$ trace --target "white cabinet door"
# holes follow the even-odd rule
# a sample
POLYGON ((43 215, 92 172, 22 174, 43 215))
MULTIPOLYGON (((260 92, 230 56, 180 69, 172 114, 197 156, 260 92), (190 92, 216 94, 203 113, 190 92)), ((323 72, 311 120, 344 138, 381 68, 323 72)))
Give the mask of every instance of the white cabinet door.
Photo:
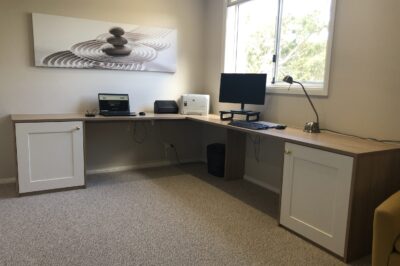
POLYGON ((285 148, 284 168, 281 201, 281 206, 280 223, 286 227, 300 234, 333 252, 341 256, 344 256, 350 192, 353 164, 353 158, 346 156, 294 144, 286 143, 285 148))
POLYGON ((83 135, 82 122, 51 122, 47 123, 16 123, 16 130, 17 157, 18 165, 18 171, 19 193, 23 193, 63 188, 78 186, 84 186, 84 164, 83 135))

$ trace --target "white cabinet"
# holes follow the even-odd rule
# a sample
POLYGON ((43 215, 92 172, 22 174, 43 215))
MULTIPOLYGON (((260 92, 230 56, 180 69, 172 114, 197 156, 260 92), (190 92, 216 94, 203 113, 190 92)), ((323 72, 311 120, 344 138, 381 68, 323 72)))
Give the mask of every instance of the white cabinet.
POLYGON ((344 255, 346 237, 350 192, 353 164, 353 158, 351 157, 289 143, 285 143, 285 149, 284 168, 281 201, 281 206, 280 223, 284 226, 324 247, 333 252, 343 257, 344 255))
POLYGON ((45 123, 15 123, 17 152, 19 193, 23 193, 55 189, 79 186, 84 186, 84 161, 83 138, 83 127, 82 122, 49 122, 45 123))

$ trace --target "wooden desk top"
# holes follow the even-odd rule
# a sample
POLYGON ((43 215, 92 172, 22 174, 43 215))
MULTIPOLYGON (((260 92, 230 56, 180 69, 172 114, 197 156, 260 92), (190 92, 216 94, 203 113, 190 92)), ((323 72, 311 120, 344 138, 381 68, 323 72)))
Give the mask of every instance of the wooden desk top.
POLYGON ((266 137, 271 137, 281 139, 285 141, 297 144, 304 145, 351 156, 355 156, 363 154, 395 150, 400 151, 400 145, 391 144, 357 138, 328 132, 314 133, 313 134, 304 132, 302 129, 288 127, 284 130, 271 129, 263 130, 254 130, 236 127, 228 125, 229 121, 221 121, 218 115, 210 115, 208 116, 188 116, 188 120, 200 121, 212 125, 254 134, 266 137))
POLYGON ((55 114, 35 115, 29 114, 11 115, 11 120, 15 123, 40 122, 84 121, 92 122, 121 121, 135 121, 158 120, 188 120, 200 122, 211 125, 267 137, 271 137, 280 139, 289 142, 312 147, 351 156, 356 156, 371 153, 389 151, 400 151, 400 145, 390 144, 356 138, 328 132, 324 132, 316 134, 305 133, 302 129, 288 127, 284 130, 271 129, 263 130, 254 130, 236 127, 228 125, 229 121, 221 121, 218 115, 198 116, 192 116, 177 114, 159 114, 147 113, 146 116, 130 116, 108 117, 101 116, 91 117, 85 117, 84 114, 55 114))
POLYGON ((146 116, 104 116, 98 115, 94 117, 87 117, 83 114, 25 114, 11 115, 11 120, 16 123, 39 122, 52 122, 75 121, 126 121, 149 120, 186 120, 187 116, 179 114, 162 114, 146 113, 146 116))

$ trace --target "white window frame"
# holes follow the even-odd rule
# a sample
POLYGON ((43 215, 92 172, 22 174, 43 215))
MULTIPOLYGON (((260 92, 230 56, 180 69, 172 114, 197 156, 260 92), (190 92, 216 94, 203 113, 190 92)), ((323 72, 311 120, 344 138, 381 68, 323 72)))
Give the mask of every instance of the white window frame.
MULTIPOLYGON (((320 84, 306 83, 303 84, 307 90, 308 94, 316 96, 328 96, 328 92, 330 75, 331 59, 333 43, 334 29, 336 9, 336 0, 331 0, 330 20, 328 28, 329 31, 327 44, 325 66, 325 72, 323 85, 320 84)), ((304 93, 299 85, 293 84, 289 90, 289 85, 285 83, 277 81, 276 83, 271 85, 267 85, 266 92, 268 94, 286 94, 303 95, 304 93)), ((226 29, 226 25, 227 11, 228 7, 250 1, 254 0, 238 0, 234 1, 230 0, 224 0, 223 3, 224 3, 223 26, 222 57, 221 72, 224 72, 225 66, 226 29)), ((280 16, 277 22, 277 28, 280 30, 277 30, 276 47, 276 53, 279 53, 279 38, 282 16, 280 16)), ((283 9, 283 0, 276 0, 280 2, 278 6, 279 10, 278 12, 282 15, 283 9)), ((275 72, 277 69, 275 67, 275 72)))

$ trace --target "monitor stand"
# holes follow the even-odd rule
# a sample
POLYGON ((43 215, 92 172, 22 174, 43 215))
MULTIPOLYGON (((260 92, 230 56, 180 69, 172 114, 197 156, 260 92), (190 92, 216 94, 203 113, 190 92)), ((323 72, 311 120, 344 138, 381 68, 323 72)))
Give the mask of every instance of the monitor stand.
POLYGON ((246 117, 246 121, 251 122, 259 121, 260 116, 260 112, 248 111, 244 110, 244 103, 242 103, 241 106, 241 110, 240 110, 220 111, 220 119, 224 121, 231 120, 235 119, 234 118, 234 115, 245 115, 246 117))

